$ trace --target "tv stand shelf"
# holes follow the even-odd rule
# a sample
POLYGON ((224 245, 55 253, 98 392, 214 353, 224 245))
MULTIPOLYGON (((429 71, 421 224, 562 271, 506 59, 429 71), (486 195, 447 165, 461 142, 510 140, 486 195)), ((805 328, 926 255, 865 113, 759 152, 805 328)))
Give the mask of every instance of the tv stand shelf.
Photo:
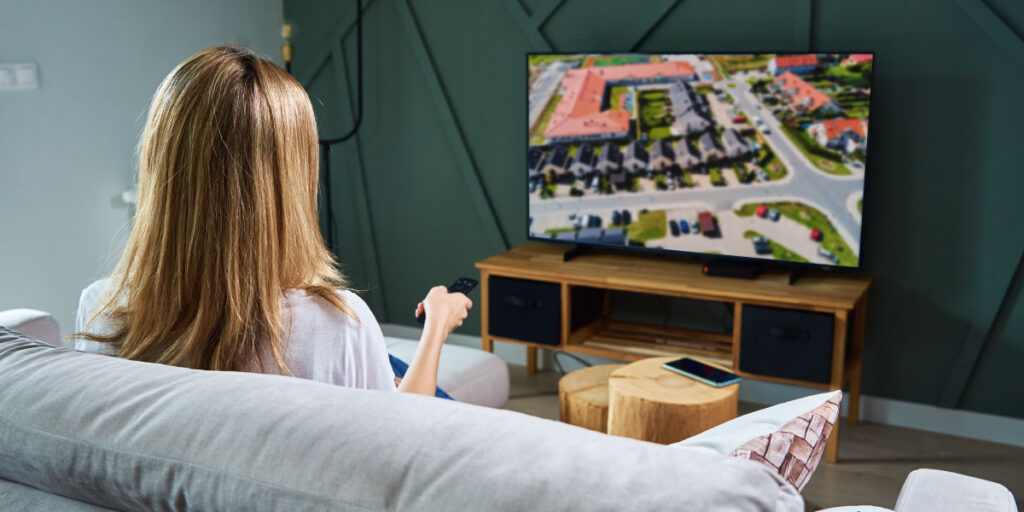
MULTIPOLYGON (((860 386, 867 300, 871 277, 805 274, 795 285, 790 285, 790 273, 780 270, 768 270, 755 279, 736 279, 705 276, 698 262, 681 261, 640 254, 587 252, 564 262, 563 255, 572 247, 558 244, 528 243, 509 251, 491 257, 475 264, 481 273, 482 321, 482 349, 492 352, 494 341, 520 344, 526 346, 528 372, 536 371, 537 349, 542 348, 628 361, 664 356, 690 356, 731 369, 745 378, 833 390, 841 389, 848 382, 849 422, 856 422, 859 411, 860 386), (743 308, 748 305, 822 313, 834 317, 830 379, 828 383, 797 380, 740 371, 743 308), (490 281, 492 277, 556 285, 560 302, 557 343, 546 343, 506 337, 491 333, 490 314, 503 305, 490 303, 490 281), (711 332, 618 321, 610 318, 610 291, 622 291, 721 302, 731 305, 734 313, 731 333, 711 332), (577 289, 604 294, 594 318, 573 318, 581 313, 573 304, 577 289)), ((829 461, 836 460, 838 435, 833 433, 826 456, 829 461)))

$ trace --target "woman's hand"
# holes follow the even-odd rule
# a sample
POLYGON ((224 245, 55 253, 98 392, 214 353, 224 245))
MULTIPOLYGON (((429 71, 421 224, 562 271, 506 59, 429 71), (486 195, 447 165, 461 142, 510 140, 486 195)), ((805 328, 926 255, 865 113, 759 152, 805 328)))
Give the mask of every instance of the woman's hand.
POLYGON ((425 311, 426 315, 426 322, 441 329, 446 335, 462 325, 463 321, 468 315, 468 310, 472 308, 472 302, 465 294, 458 292, 450 294, 445 286, 436 286, 431 288, 424 300, 418 304, 415 312, 416 316, 425 311))

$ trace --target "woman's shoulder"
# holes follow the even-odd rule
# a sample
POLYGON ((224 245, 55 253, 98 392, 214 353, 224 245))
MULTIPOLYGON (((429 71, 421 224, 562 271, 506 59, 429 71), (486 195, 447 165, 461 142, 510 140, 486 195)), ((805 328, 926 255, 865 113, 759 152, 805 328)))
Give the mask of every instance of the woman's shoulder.
POLYGON ((358 328, 377 323, 369 307, 361 297, 351 290, 340 289, 335 292, 352 314, 351 316, 340 310, 322 297, 304 290, 290 290, 285 295, 286 302, 293 322, 311 322, 317 324, 342 325, 352 328, 358 328))

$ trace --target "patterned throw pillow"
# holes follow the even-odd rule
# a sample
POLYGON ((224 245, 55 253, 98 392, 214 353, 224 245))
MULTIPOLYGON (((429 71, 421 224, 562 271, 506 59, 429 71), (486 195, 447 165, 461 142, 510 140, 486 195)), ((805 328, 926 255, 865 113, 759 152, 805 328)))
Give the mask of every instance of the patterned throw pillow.
POLYGON ((778 431, 752 439, 735 450, 732 456, 759 462, 768 466, 801 491, 805 486, 819 463, 840 411, 842 392, 836 392, 829 400, 807 413, 788 422, 778 431))

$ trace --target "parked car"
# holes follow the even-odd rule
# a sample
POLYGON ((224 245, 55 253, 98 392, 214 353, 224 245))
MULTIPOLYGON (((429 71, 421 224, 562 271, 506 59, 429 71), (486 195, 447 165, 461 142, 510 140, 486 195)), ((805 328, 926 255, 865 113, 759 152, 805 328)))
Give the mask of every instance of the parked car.
POLYGON ((773 208, 768 210, 768 218, 773 221, 778 221, 781 215, 779 210, 773 208))
POLYGON ((751 118, 755 125, 759 126, 763 124, 763 120, 758 116, 752 116, 752 118, 751 118))
POLYGON ((766 205, 762 204, 760 205, 759 205, 755 212, 757 216, 762 217, 762 218, 766 216, 768 209, 766 205))
POLYGON ((714 236, 717 230, 712 213, 708 211, 698 212, 698 220, 701 228, 701 232, 706 236, 714 236))
POLYGON ((622 215, 619 210, 613 210, 612 214, 611 215, 611 223, 616 225, 622 223, 622 215))
POLYGON ((733 122, 736 123, 743 123, 746 121, 746 117, 742 115, 738 115, 733 118, 733 122))
POLYGON ((829 251, 823 248, 819 247, 817 251, 818 254, 830 260, 835 264, 839 264, 839 259, 836 255, 829 251))
POLYGON ((678 237, 680 234, 680 229, 676 220, 669 220, 668 224, 672 235, 674 237, 678 237))
POLYGON ((700 234, 700 224, 696 221, 698 220, 691 220, 690 223, 692 230, 694 234, 700 234))
POLYGON ((680 231, 685 234, 689 234, 690 232, 690 226, 688 222, 684 219, 680 219, 678 222, 680 231))
POLYGON ((675 180, 670 178, 667 182, 667 186, 668 190, 675 190, 676 188, 675 180))
POLYGON ((759 236, 752 239, 755 251, 758 254, 768 254, 772 253, 772 249, 769 242, 764 236, 759 236))
POLYGON ((629 210, 623 209, 621 213, 622 215, 622 224, 627 225, 631 223, 632 221, 631 214, 629 210))
POLYGON ((602 218, 596 215, 591 215, 588 223, 588 227, 601 227, 602 223, 602 218))
POLYGON ((823 238, 823 234, 819 229, 815 228, 811 230, 810 237, 813 241, 820 242, 823 238))
POLYGON ((759 130, 765 135, 769 135, 771 132, 767 125, 763 124, 759 126, 759 130))

